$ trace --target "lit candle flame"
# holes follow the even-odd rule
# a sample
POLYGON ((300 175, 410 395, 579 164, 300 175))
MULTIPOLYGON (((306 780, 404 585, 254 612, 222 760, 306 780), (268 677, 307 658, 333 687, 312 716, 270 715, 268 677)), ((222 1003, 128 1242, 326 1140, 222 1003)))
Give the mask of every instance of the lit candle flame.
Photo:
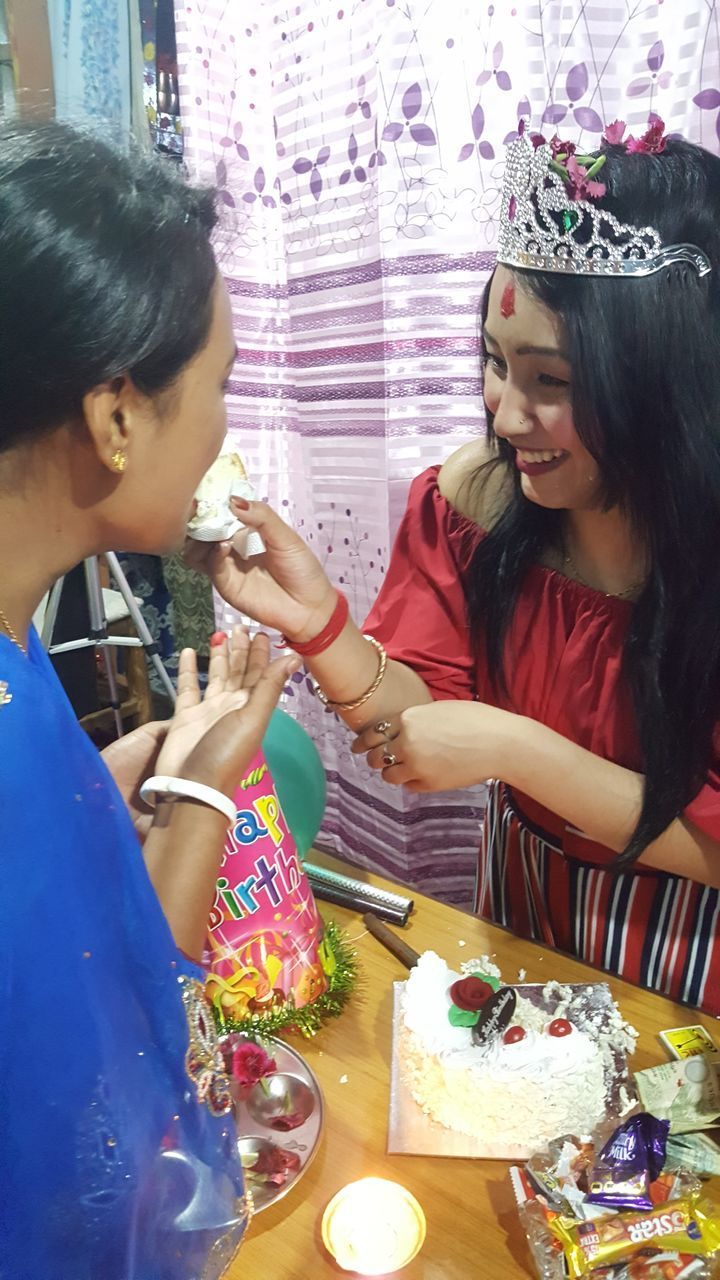
POLYGON ((386 1275, 402 1268, 416 1256, 425 1239, 426 1225, 424 1213, 414 1196, 398 1183, 380 1178, 369 1177, 350 1184, 340 1190, 327 1206, 322 1221, 323 1243, 342 1269, 368 1276, 386 1275))

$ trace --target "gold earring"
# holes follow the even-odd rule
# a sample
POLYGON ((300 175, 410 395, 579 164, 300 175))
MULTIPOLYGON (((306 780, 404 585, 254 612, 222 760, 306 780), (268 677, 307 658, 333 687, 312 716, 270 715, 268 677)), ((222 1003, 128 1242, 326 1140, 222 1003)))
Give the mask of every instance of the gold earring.
POLYGON ((117 449, 112 456, 111 463, 113 469, 116 473, 121 474, 126 470, 127 464, 127 455, 123 450, 117 449))

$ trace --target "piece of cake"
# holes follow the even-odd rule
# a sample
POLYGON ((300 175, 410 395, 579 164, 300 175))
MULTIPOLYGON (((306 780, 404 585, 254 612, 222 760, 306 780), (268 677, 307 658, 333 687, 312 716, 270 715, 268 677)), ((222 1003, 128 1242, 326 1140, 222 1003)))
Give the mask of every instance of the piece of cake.
MULTIPOLYGON (((235 537, 243 528, 242 522, 235 517, 229 505, 232 496, 254 500, 256 495, 248 479, 246 469, 240 456, 236 451, 228 449, 220 454, 203 478, 195 494, 196 510, 187 527, 188 536, 199 541, 211 542, 228 540, 235 537)), ((244 548, 239 548, 246 557, 258 554, 265 549, 259 534, 249 530, 244 548)))
POLYGON ((545 986, 503 987, 498 969, 487 957, 464 963, 458 974, 433 952, 425 952, 411 972, 401 999, 401 1026, 398 1045, 401 1078, 425 1113, 447 1128, 509 1151, 537 1151, 562 1133, 589 1133, 607 1113, 609 1096, 625 1054, 632 1051, 637 1034, 625 1024, 604 987, 565 987, 553 982, 545 986), (599 990, 606 999, 594 998, 599 990))

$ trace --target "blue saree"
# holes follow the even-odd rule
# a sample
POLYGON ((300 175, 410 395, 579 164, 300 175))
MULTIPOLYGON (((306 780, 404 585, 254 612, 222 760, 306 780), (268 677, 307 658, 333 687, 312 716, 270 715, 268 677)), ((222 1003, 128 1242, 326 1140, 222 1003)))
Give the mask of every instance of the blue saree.
POLYGON ((177 950, 146 871, 139 844, 123 801, 98 754, 78 724, 34 631, 27 656, 0 636, 0 1277, 4 1280, 214 1280, 238 1247, 246 1223, 242 1178, 230 1116, 212 1114, 185 1068, 189 1029, 183 996, 203 974, 177 950))

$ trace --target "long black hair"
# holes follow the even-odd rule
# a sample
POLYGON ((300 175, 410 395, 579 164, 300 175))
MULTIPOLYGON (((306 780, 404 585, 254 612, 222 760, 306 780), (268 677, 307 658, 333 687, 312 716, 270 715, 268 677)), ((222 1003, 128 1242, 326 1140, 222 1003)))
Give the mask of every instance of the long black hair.
POLYGON ((214 193, 192 188, 160 158, 118 152, 95 136, 58 123, 12 122, 0 125, 0 452, 79 414, 83 396, 95 386, 125 372, 146 395, 164 391, 208 340, 216 267, 209 239, 216 220, 214 193))
MULTIPOLYGON (((672 266, 644 279, 601 279, 518 271, 517 282, 562 319, 572 372, 571 393, 575 427, 582 442, 600 466, 605 507, 619 506, 628 517, 651 564, 648 580, 632 611, 623 658, 636 716, 645 777, 643 805, 635 831, 615 866, 627 866, 678 816, 704 783, 712 754, 714 728, 720 720, 720 159, 684 140, 669 140, 662 155, 630 154, 611 146, 601 175, 608 189, 600 204, 625 223, 656 228, 664 244, 691 243, 705 250, 714 270, 701 279, 690 265, 672 266)), ((511 502, 475 553, 468 580, 468 614, 477 645, 484 645, 495 686, 508 694, 503 653, 518 593, 529 567, 547 547, 561 544, 564 513, 543 508, 523 497, 511 447, 495 436, 498 461, 488 465, 505 466, 514 486, 511 502)), ((487 313, 489 286, 483 302, 483 321, 487 313)))

